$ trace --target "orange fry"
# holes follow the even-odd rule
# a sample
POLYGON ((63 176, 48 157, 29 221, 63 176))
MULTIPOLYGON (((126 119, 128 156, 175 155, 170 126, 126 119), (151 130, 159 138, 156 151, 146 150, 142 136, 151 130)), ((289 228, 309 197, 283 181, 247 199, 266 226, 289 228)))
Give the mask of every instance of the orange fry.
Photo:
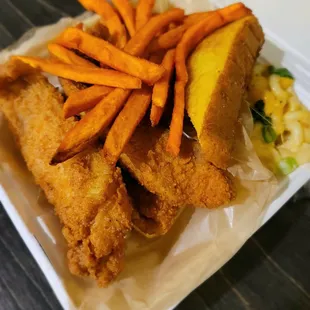
POLYGON ((175 91, 174 106, 170 128, 169 138, 167 145, 167 151, 176 156, 179 154, 182 136, 185 102, 185 88, 188 81, 188 74, 186 66, 186 60, 188 56, 202 39, 219 28, 231 22, 251 14, 251 11, 241 3, 238 3, 231 5, 213 12, 209 16, 198 23, 192 26, 186 31, 176 49, 176 54, 175 58, 176 66, 176 75, 177 81, 175 87, 175 91))
POLYGON ((183 35, 188 28, 196 23, 200 22, 202 20, 207 18, 210 14, 210 12, 204 12, 202 13, 195 13, 186 17, 184 20, 184 24, 172 29, 165 33, 159 36, 158 38, 154 39, 152 43, 151 42, 150 52, 155 52, 161 49, 168 49, 175 48, 180 41, 182 39, 183 35))
POLYGON ((166 69, 166 71, 164 75, 159 81, 154 84, 152 96, 152 104, 154 104, 159 107, 164 108, 165 105, 167 100, 170 81, 174 69, 175 59, 175 50, 173 49, 167 52, 162 62, 162 66, 166 69))
POLYGON ((122 48, 126 45, 127 39, 126 30, 119 17, 117 13, 109 3, 105 0, 79 0, 79 1, 85 9, 95 12, 103 18, 112 38, 112 41, 117 47, 122 48))
POLYGON ((93 36, 75 28, 67 28, 56 40, 57 43, 66 47, 76 49, 96 60, 115 69, 139 78, 148 84, 152 85, 159 79, 161 78, 165 70, 160 66, 143 59, 130 55, 121 50, 104 40, 93 36))
POLYGON ((181 25, 161 35, 157 38, 152 41, 150 48, 150 52, 153 53, 158 51, 162 49, 168 49, 176 47, 182 38, 183 35, 188 28, 187 26, 183 25, 181 25))
POLYGON ((141 56, 151 41, 159 31, 170 24, 171 22, 180 21, 184 18, 184 10, 176 8, 173 8, 164 13, 152 17, 148 23, 138 31, 136 32, 135 36, 131 38, 125 47, 124 51, 136 56, 141 56))
POLYGON ((167 151, 176 157, 179 153, 183 131, 183 125, 185 105, 185 89, 186 83, 183 81, 176 81, 175 85, 174 100, 174 105, 171 123, 170 126, 169 136, 167 144, 167 151))
MULTIPOLYGON (((164 109, 156 106, 156 105, 152 103, 151 107, 150 118, 151 124, 153 127, 157 125, 158 125, 159 122, 162 116, 164 109)), ((161 52, 157 52, 157 53, 151 55, 150 60, 155 63, 159 63, 158 64, 162 62, 165 55, 161 52)))
POLYGON ((210 12, 201 12, 193 13, 189 15, 186 16, 183 21, 184 25, 191 26, 198 23, 199 22, 204 19, 208 17, 212 12, 213 11, 208 11, 210 12))
POLYGON ((217 13, 220 14, 224 21, 224 24, 227 24, 252 14, 252 11, 243 4, 244 3, 239 2, 225 7, 221 9, 216 10, 217 13))
POLYGON ((107 159, 109 163, 114 164, 116 163, 125 146, 130 139, 136 128, 139 124, 146 113, 150 103, 151 99, 151 87, 145 86, 140 89, 133 91, 131 95, 109 131, 102 152, 103 156, 107 159))
POLYGON ((112 2, 116 8, 119 12, 124 22, 131 37, 135 34, 135 13, 133 8, 129 2, 128 0, 112 0, 112 2))
MULTIPOLYGON (((51 163, 56 164, 64 161, 72 157, 82 151, 99 136, 109 125, 123 106, 131 91, 123 89, 114 89, 109 95, 104 98, 80 121, 67 133, 51 163)), ((140 31, 138 31, 126 46, 126 52, 136 56, 142 56, 153 37, 163 28, 169 25, 170 22, 182 20, 184 14, 183 10, 173 9, 172 10, 152 18, 150 22, 140 31)))
POLYGON ((114 89, 110 94, 105 97, 88 113, 70 130, 67 133, 64 139, 61 143, 57 151, 50 164, 54 165, 65 161, 82 151, 90 144, 96 141, 96 140, 111 123, 126 101, 130 94, 130 90, 118 89, 114 89))
POLYGON ((49 44, 48 45, 48 49, 50 53, 61 61, 67 64, 77 65, 82 66, 93 68, 97 68, 97 66, 91 62, 79 56, 75 53, 73 51, 69 50, 59 44, 51 43, 49 44))
POLYGON ((174 29, 179 26, 180 26, 180 23, 177 23, 173 22, 168 25, 168 30, 170 30, 174 29))
POLYGON ((141 80, 123 73, 113 70, 97 68, 91 68, 73 65, 65 64, 55 60, 51 59, 45 59, 37 57, 18 56, 14 56, 14 58, 23 62, 27 64, 36 69, 61 77, 71 80, 92 84, 104 85, 114 87, 119 87, 132 89, 136 89, 141 87, 141 80))
POLYGON ((162 116, 164 109, 164 108, 159 107, 153 104, 152 103, 150 115, 150 119, 152 127, 153 127, 157 126, 162 116))
POLYGON ((73 93, 67 98, 67 99, 63 106, 64 118, 68 118, 75 115, 93 108, 97 104, 98 104, 100 100, 109 94, 113 89, 113 88, 106 86, 94 85, 90 87, 73 93))
POLYGON ((152 15, 152 11, 155 3, 155 0, 139 0, 139 1, 136 8, 136 30, 138 30, 142 28, 148 22, 152 15))

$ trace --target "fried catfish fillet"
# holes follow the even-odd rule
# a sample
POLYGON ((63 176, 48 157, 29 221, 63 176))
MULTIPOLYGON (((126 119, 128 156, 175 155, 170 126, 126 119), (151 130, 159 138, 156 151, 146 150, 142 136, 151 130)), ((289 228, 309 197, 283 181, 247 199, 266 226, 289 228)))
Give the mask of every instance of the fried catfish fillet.
POLYGON ((19 79, 7 85, 6 89, 0 90, 0 107, 9 123, 28 167, 34 176, 35 181, 43 190, 49 202, 55 206, 55 211, 63 225, 63 233, 68 243, 68 261, 70 270, 73 274, 81 276, 89 276, 97 280, 99 286, 105 286, 115 278, 123 268, 124 260, 125 238, 131 227, 131 219, 132 207, 119 169, 113 169, 103 160, 95 147, 85 153, 57 166, 50 166, 49 162, 62 139, 64 135, 75 123, 71 120, 64 120, 62 116, 62 108, 63 98, 51 84, 40 74, 36 74, 19 79))
POLYGON ((125 183, 132 201, 133 206, 132 223, 135 230, 136 230, 148 238, 154 238, 166 234, 170 230, 177 218, 184 208, 181 206, 174 206, 162 200, 156 195, 148 191, 133 178, 132 178, 128 172, 124 170, 122 170, 125 183))
POLYGON ((166 150, 166 146, 169 133, 161 128, 153 128, 141 125, 136 131, 120 157, 120 162, 131 174, 142 185, 149 191, 157 195, 159 199, 173 206, 180 206, 191 205, 198 207, 215 208, 229 202, 235 197, 235 193, 231 179, 227 172, 219 169, 203 159, 200 155, 200 146, 198 142, 184 138, 182 142, 181 152, 178 157, 171 156, 166 150))

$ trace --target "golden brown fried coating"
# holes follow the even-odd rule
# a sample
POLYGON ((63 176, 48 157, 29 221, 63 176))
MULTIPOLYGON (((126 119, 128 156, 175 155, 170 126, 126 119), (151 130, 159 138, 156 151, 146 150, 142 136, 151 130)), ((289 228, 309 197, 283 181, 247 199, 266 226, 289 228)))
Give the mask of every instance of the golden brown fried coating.
POLYGON ((84 89, 88 87, 86 84, 79 82, 74 81, 59 77, 59 81, 63 89, 64 93, 67 97, 74 92, 84 89))
POLYGON ((166 234, 170 230, 183 208, 182 206, 173 206, 166 202, 158 198, 158 196, 148 191, 135 180, 131 177, 127 177, 125 172, 124 180, 130 196, 132 199, 133 207, 132 222, 134 228, 148 238, 154 238, 166 234))
POLYGON ((179 157, 174 157, 165 150, 169 132, 159 128, 152 128, 149 126, 139 126, 120 157, 121 164, 149 191, 157 195, 162 200, 173 206, 178 206, 191 205, 198 207, 216 208, 230 201, 234 198, 235 194, 230 176, 225 172, 217 168, 204 160, 200 154, 200 147, 198 143, 186 138, 183 139, 181 151, 179 157))
POLYGON ((131 219, 132 207, 119 169, 113 169, 105 162, 94 146, 86 153, 79 155, 63 164, 53 166, 49 165, 50 160, 66 132, 75 124, 73 120, 63 120, 62 113, 63 98, 51 84, 40 74, 21 78, 8 85, 6 89, 0 90, 0 107, 6 117, 19 145, 29 170, 33 173, 36 182, 44 191, 49 202, 55 206, 55 211, 63 225, 63 233, 68 243, 68 258, 70 270, 73 274, 95 278, 100 286, 105 286, 115 278, 123 268, 124 260, 125 238, 131 227, 131 219))

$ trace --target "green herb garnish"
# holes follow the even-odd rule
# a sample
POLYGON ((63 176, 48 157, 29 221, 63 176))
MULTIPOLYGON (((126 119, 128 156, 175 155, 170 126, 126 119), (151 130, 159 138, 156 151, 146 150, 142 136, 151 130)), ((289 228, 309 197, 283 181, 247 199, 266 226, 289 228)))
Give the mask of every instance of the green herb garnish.
POLYGON ((298 164, 295 158, 292 157, 288 157, 283 159, 279 162, 278 168, 279 166, 279 169, 283 175, 287 175, 294 171, 294 170, 298 168, 298 164))
POLYGON ((274 142, 277 138, 277 135, 274 129, 269 125, 267 125, 262 127, 262 134, 263 138, 266 143, 270 143, 274 142))
POLYGON ((252 116, 254 120, 254 122, 259 122, 263 124, 264 125, 272 125, 272 121, 270 117, 265 114, 264 108, 265 104, 263 100, 259 100, 255 103, 254 107, 251 108, 252 116))
POLYGON ((251 108, 252 116, 254 120, 254 122, 258 122, 262 124, 263 125, 262 130, 262 134, 263 138, 266 143, 271 143, 273 142, 277 139, 277 135, 275 131, 272 126, 272 118, 266 115, 264 110, 265 104, 263 100, 259 100, 255 103, 254 107, 251 108))
POLYGON ((284 68, 275 68, 274 66, 270 66, 269 65, 268 70, 270 74, 274 74, 278 75, 282 77, 291 78, 289 79, 294 79, 293 75, 292 74, 288 69, 284 68))

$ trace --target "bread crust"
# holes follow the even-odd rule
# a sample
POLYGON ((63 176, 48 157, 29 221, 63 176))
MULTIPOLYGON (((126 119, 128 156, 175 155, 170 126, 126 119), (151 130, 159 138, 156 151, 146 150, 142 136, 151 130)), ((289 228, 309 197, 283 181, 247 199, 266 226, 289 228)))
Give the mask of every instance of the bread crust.
POLYGON ((187 111, 196 130, 198 138, 206 159, 219 168, 225 169, 229 166, 235 138, 236 125, 242 101, 247 89, 255 62, 264 41, 264 35, 261 27, 254 15, 235 22, 217 31, 200 43, 189 59, 188 64, 190 80, 187 90, 187 111), (214 86, 211 91, 205 93, 201 86, 201 79, 206 83, 215 77, 217 79, 214 86), (202 101, 201 108, 197 111, 197 99, 198 95, 202 101), (197 67, 197 60, 201 63, 202 59, 206 62, 203 65, 206 69, 201 68, 201 64, 197 67), (219 60, 218 51, 223 57, 219 60), (224 56, 222 49, 226 49, 224 56), (209 70, 207 66, 213 67, 209 70), (213 63, 218 61, 218 65, 213 63), (200 87, 196 86, 200 83, 200 87))

